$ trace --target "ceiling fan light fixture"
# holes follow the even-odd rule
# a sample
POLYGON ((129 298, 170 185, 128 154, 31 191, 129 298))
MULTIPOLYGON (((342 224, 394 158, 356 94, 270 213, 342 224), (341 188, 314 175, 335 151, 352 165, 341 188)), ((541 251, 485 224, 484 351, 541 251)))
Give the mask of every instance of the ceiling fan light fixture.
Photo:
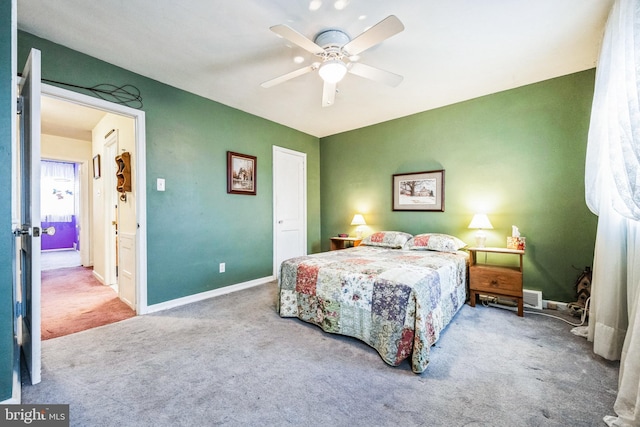
POLYGON ((343 61, 336 59, 326 61, 320 66, 319 73, 320 77, 327 83, 336 83, 342 80, 346 74, 348 70, 346 65, 343 61))

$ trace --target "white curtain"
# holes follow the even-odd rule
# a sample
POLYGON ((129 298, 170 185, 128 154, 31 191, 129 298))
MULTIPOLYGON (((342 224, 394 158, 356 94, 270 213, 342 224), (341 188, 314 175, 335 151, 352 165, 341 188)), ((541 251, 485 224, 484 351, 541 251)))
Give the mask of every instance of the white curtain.
POLYGON ((76 176, 74 163, 59 162, 43 160, 41 163, 41 211, 42 221, 47 222, 71 222, 75 211, 76 176))
POLYGON ((639 106, 640 88, 640 0, 616 0, 610 13, 606 28, 596 74, 596 81, 587 152, 585 181, 587 206, 599 217, 595 249, 592 284, 592 302, 589 324, 589 338, 594 344, 594 352, 610 360, 621 360, 618 393, 614 406, 615 416, 607 416, 603 419, 608 425, 617 427, 640 426, 640 284, 640 110, 639 106))

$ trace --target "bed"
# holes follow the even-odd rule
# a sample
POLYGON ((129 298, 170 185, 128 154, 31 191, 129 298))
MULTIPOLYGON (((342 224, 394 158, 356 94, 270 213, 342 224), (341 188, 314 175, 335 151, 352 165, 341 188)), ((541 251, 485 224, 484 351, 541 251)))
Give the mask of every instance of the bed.
POLYGON ((397 366, 408 357, 413 372, 422 373, 428 365, 430 348, 438 339, 440 334, 465 302, 467 294, 467 277, 468 253, 461 250, 466 244, 453 236, 429 233, 415 236, 400 232, 378 232, 368 237, 357 247, 289 259, 281 264, 278 280, 278 310, 281 317, 295 317, 318 326, 327 332, 358 338, 376 350, 387 364, 397 366))

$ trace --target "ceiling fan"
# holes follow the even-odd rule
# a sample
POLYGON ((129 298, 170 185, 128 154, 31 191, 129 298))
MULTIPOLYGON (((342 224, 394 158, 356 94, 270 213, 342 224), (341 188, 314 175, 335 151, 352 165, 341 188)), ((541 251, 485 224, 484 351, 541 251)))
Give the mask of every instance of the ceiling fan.
POLYGON ((281 24, 270 27, 270 30, 293 43, 319 57, 320 61, 262 83, 261 87, 268 88, 313 71, 317 70, 324 83, 323 87, 322 106, 326 107, 334 104, 337 83, 345 76, 347 72, 395 87, 403 80, 402 76, 377 68, 357 62, 360 53, 404 30, 404 25, 396 16, 390 15, 356 37, 352 39, 343 31, 336 29, 328 29, 317 34, 313 41, 288 26, 281 24))

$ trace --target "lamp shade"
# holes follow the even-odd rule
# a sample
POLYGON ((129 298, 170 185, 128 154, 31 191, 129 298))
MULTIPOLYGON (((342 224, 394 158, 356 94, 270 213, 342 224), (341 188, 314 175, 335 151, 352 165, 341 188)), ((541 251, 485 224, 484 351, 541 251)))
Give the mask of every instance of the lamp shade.
POLYGON ((355 225, 359 226, 362 225, 366 225, 366 223, 362 215, 360 214, 355 214, 351 223, 351 225, 355 225))
POLYGON ((473 229, 493 229, 493 227, 488 218, 486 214, 475 214, 472 219, 471 223, 469 224, 468 228, 473 229))
POLYGON ((320 77, 327 83, 337 83, 343 79, 347 72, 347 66, 343 61, 336 59, 332 60, 325 61, 320 67, 319 72, 320 77))

